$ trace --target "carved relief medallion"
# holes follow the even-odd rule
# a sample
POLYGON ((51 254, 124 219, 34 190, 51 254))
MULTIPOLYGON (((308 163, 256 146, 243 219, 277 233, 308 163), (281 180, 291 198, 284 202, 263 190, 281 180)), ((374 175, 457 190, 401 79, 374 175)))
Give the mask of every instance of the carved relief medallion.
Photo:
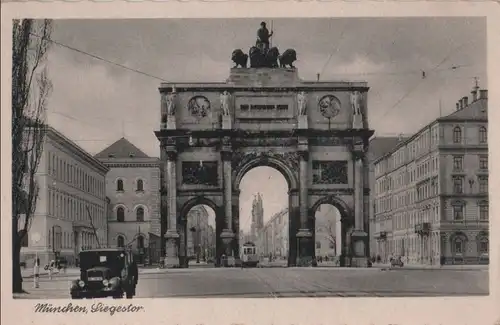
POLYGON ((206 97, 202 96, 196 96, 192 98, 191 98, 189 102, 188 103, 188 110, 192 116, 194 116, 198 118, 203 118, 207 116, 211 108, 210 103, 210 102, 206 97))
POLYGON ((329 119, 333 118, 339 114, 341 106, 340 102, 337 97, 336 97, 332 95, 326 95, 319 100, 318 107, 321 113, 324 117, 329 119))

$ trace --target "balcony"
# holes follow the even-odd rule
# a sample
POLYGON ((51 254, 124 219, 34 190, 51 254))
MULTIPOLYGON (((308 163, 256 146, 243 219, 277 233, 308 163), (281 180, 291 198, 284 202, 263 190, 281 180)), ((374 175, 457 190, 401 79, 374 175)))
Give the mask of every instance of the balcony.
POLYGON ((425 222, 415 225, 415 233, 421 236, 424 236, 429 235, 431 228, 431 224, 428 222, 425 222))

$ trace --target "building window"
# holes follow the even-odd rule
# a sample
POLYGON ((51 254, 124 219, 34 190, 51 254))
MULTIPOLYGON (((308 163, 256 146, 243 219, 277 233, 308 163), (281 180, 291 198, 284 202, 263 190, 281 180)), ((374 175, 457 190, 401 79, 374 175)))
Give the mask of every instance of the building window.
POLYGON ((144 247, 144 237, 142 235, 138 235, 137 240, 137 248, 139 249, 143 249, 144 247))
POLYGON ((478 242, 478 253, 481 254, 488 254, 489 250, 489 242, 487 238, 481 238, 478 242))
POLYGON ((480 202, 479 207, 479 220, 480 220, 484 221, 489 219, 489 209, 488 202, 482 201, 484 202, 480 202))
POLYGON ((453 246, 454 254, 461 255, 463 254, 464 250, 465 242, 462 238, 458 237, 457 236, 454 240, 453 246))
POLYGON ((140 192, 144 191, 143 180, 139 179, 138 181, 137 179, 137 186, 136 191, 140 192))
POLYGON ((119 179, 117 181, 117 191, 122 192, 124 191, 124 187, 123 180, 119 179))
POLYGON ((479 178, 478 176, 479 182, 479 193, 485 194, 483 193, 488 193, 488 177, 486 176, 480 176, 479 178))
POLYGON ((462 132, 461 128, 457 126, 453 130, 453 142, 456 143, 461 143, 462 141, 462 132))
POLYGON ((139 222, 143 222, 144 220, 144 208, 140 207, 138 209, 137 207, 136 214, 136 220, 139 222))
POLYGON ((453 159, 453 170, 456 171, 463 171, 463 156, 454 156, 453 159))
POLYGON ((461 203, 456 203, 452 206, 453 214, 453 220, 458 221, 462 221, 464 218, 464 204, 460 202, 461 203))
POLYGON ((120 247, 124 247, 125 245, 124 241, 125 241, 123 236, 119 235, 117 238, 117 246, 120 247))
POLYGON ((487 170, 488 168, 488 156, 479 156, 479 168, 482 170, 487 170))
POLYGON ((483 126, 479 128, 479 142, 485 144, 483 143, 487 143, 487 129, 483 126))
POLYGON ((320 249, 321 247, 321 242, 317 241, 316 244, 316 249, 320 249))
POLYGON ((118 207, 116 211, 117 219, 118 222, 124 222, 124 208, 122 207, 118 207))
POLYGON ((462 194, 463 192, 463 177, 454 177, 453 180, 453 193, 456 194, 462 194))

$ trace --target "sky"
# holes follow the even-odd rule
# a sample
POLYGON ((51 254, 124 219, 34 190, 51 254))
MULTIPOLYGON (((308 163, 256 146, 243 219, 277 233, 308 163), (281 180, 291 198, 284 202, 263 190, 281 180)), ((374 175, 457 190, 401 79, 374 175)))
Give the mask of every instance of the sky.
MULTIPOLYGON (((230 59, 233 50, 239 48, 245 51, 255 42, 256 32, 262 19, 187 19, 111 20, 56 20, 52 40, 77 50, 54 44, 48 56, 49 75, 53 84, 53 91, 49 100, 48 123, 94 155, 123 136, 151 156, 159 156, 159 143, 152 131, 159 129, 160 101, 158 87, 162 81, 173 82, 225 81, 232 63, 230 59), (80 52, 87 53, 142 72, 146 75, 131 71, 80 52)), ((274 33, 273 44, 283 51, 288 48, 295 48, 298 59, 296 65, 300 77, 305 80, 316 80, 316 73, 321 73, 321 80, 356 80, 367 81, 370 88, 368 95, 368 114, 370 127, 379 135, 412 134, 435 118, 453 112, 457 99, 469 95, 476 76, 482 88, 487 88, 486 71, 486 22, 484 18, 441 17, 411 18, 392 18, 272 19, 274 33)), ((261 168, 254 174, 247 173, 241 184, 242 196, 248 197, 245 204, 250 207, 253 194, 260 191, 264 198, 265 220, 286 206, 286 183, 282 175, 273 170, 261 168)), ((246 212, 240 212, 241 224, 245 226, 246 212)), ((267 19, 269 28, 272 20, 267 19)))

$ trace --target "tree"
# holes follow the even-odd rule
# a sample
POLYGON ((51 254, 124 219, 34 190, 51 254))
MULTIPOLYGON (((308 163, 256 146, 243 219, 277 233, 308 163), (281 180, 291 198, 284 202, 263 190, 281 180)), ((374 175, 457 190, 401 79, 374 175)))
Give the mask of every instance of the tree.
POLYGON ((36 21, 32 19, 13 20, 12 69, 12 186, 12 230, 13 292, 22 292, 22 278, 20 266, 20 256, 21 244, 27 235, 30 228, 36 207, 39 188, 36 176, 36 172, 42 155, 45 132, 45 118, 48 98, 52 88, 45 65, 46 57, 50 44, 47 40, 51 38, 52 26, 52 20, 36 21))
POLYGON ((335 222, 331 220, 328 220, 323 223, 317 227, 317 232, 321 232, 328 240, 330 244, 330 247, 333 247, 336 256, 337 252, 336 251, 336 240, 335 222))

